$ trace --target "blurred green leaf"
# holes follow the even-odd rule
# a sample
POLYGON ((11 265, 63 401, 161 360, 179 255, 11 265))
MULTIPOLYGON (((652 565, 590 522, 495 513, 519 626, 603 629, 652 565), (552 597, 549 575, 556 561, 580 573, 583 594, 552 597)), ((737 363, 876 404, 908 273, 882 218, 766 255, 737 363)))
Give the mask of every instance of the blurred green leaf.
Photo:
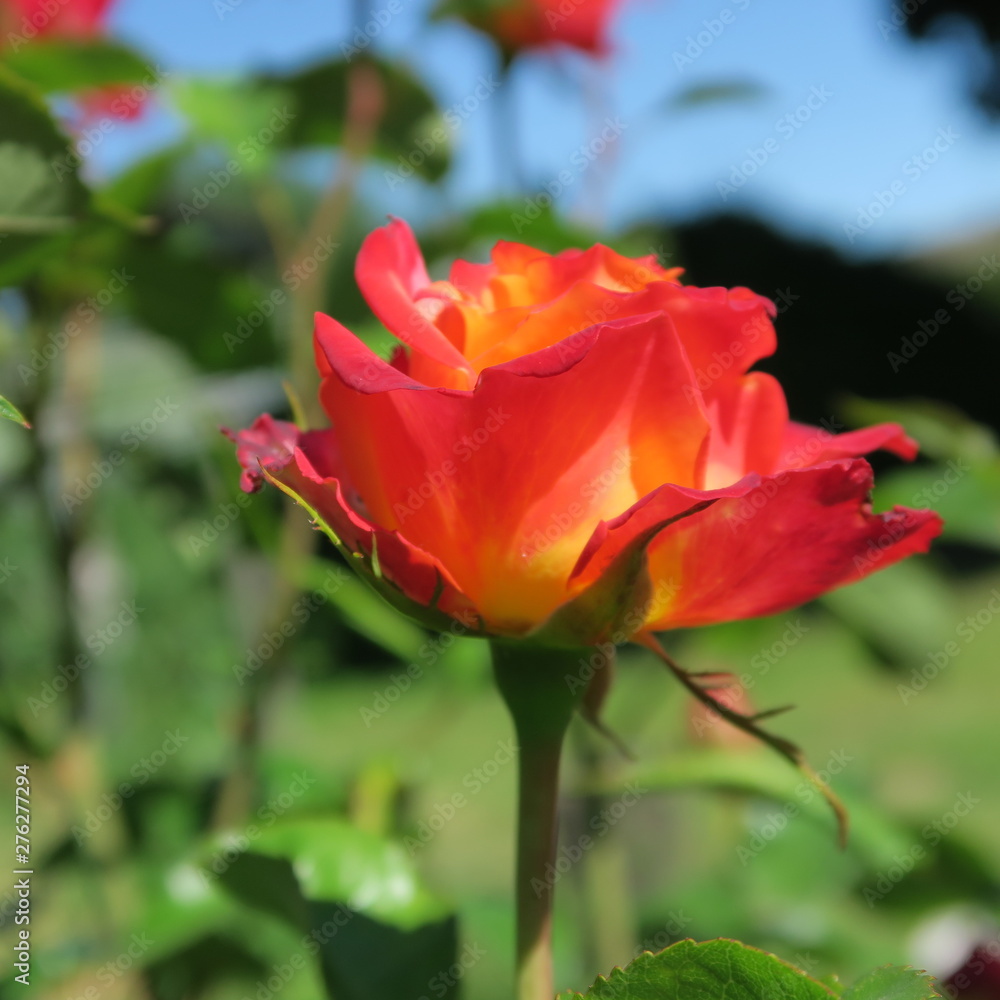
POLYGON ((708 105, 740 101, 749 102, 758 100, 767 93, 767 88, 759 82, 751 80, 734 80, 694 85, 685 89, 670 99, 668 106, 673 109, 685 109, 700 108, 708 105))
POLYGON ((395 166, 401 182, 414 173, 432 181, 442 176, 448 166, 454 135, 463 125, 465 117, 462 111, 440 112, 432 96, 418 79, 401 64, 366 57, 321 63, 288 78, 273 78, 268 82, 285 86, 293 98, 295 117, 279 141, 290 146, 341 145, 344 137, 343 130, 353 73, 369 73, 361 80, 376 84, 366 96, 370 114, 377 120, 373 154, 395 166))
POLYGON ((949 586, 926 561, 909 560, 894 566, 887 572, 874 574, 859 582, 824 595, 822 602, 856 632, 871 642, 876 649, 897 664, 908 666, 940 645, 940 637, 953 630, 956 615, 949 586))
POLYGON ((156 208, 156 202, 166 189, 186 150, 184 144, 177 144, 136 162, 110 179, 103 189, 103 195, 129 210, 138 213, 150 212, 156 208))
POLYGON ((154 69, 137 54, 121 44, 103 39, 50 38, 39 40, 18 50, 6 51, 2 59, 8 67, 45 93, 72 93, 119 84, 144 83, 151 86, 155 78, 154 69))
POLYGON ((537 207, 532 200, 530 212, 526 201, 495 202, 452 221, 450 225, 421 235, 420 241, 427 259, 432 261, 439 257, 453 259, 458 256, 468 259, 488 259, 490 251, 499 239, 530 243, 534 247, 553 253, 573 247, 584 247, 599 241, 599 234, 565 219, 549 207, 537 207))
POLYGON ((35 90, 0 65, 0 286, 14 283, 31 272, 71 233, 87 208, 90 196, 77 175, 79 159, 70 140, 61 132, 35 90))
POLYGON ((944 538, 1000 550, 1000 459, 984 460, 952 459, 945 463, 898 469, 882 477, 876 490, 881 507, 895 504, 935 509, 945 521, 944 538))
MULTIPOLYGON (((785 806, 792 815, 800 813, 830 830, 831 839, 835 836, 828 806, 812 785, 787 763, 764 748, 731 750, 715 748, 709 750, 680 753, 642 767, 629 777, 647 788, 678 790, 697 788, 713 788, 760 796, 785 806)), ((907 849, 910 839, 906 830, 887 821, 865 801, 839 786, 835 789, 842 798, 850 816, 849 849, 858 853, 872 869, 888 862, 894 854, 907 849)), ((600 791, 611 792, 622 784, 620 779, 601 785, 600 791)))
MULTIPOLYGON (((422 643, 426 642, 426 633, 417 625, 405 619, 369 586, 353 573, 343 580, 331 595, 331 601, 351 628, 401 660, 415 660, 422 643)), ((322 587, 330 574, 331 562, 315 559, 309 565, 303 584, 303 588, 322 587)))
POLYGON ((30 424, 18 408, 9 401, 4 396, 0 395, 0 416, 21 425, 26 428, 30 428, 30 424))
POLYGON ((955 408, 947 404, 930 400, 903 400, 879 401, 854 398, 844 402, 843 409, 851 426, 861 426, 886 421, 901 423, 909 434, 918 441, 922 454, 936 459, 964 458, 975 460, 996 459, 1000 454, 996 438, 992 430, 977 423, 955 408))
POLYGON ((945 539, 1000 549, 1000 445, 993 430, 975 422, 954 407, 928 400, 878 402, 854 399, 846 407, 850 423, 860 425, 883 421, 897 421, 920 443, 922 455, 935 460, 932 464, 919 463, 913 466, 894 470, 879 480, 877 497, 882 508, 893 504, 934 509, 945 519, 945 539))
POLYGON ((253 842, 252 853, 289 861, 294 869, 303 898, 316 901, 334 901, 402 929, 411 929, 429 921, 440 920, 448 915, 450 909, 419 881, 414 866, 401 846, 334 819, 292 821, 274 825, 253 842))
POLYGON ((303 820, 277 824, 265 830, 254 829, 250 850, 237 856, 221 874, 222 883, 241 900, 284 919, 303 932, 303 948, 319 956, 330 994, 340 1000, 367 1000, 374 996, 418 996, 432 989, 436 977, 441 981, 436 996, 453 996, 457 983, 446 974, 455 959, 456 923, 447 906, 419 882, 413 864, 399 845, 338 820, 303 820))
POLYGON ((207 258, 201 248, 184 246, 183 232, 174 231, 146 238, 139 237, 128 243, 127 270, 133 278, 124 294, 133 315, 142 325, 183 346, 201 368, 217 372, 272 363, 276 354, 273 335, 276 319, 289 297, 283 286, 270 288, 255 279, 238 260, 228 259, 219 253, 207 258))
POLYGON ((172 84, 171 95, 197 136, 224 145, 235 163, 231 173, 261 174, 268 168, 276 151, 314 147, 339 147, 345 141, 344 126, 350 102, 355 98, 375 130, 372 153, 380 159, 395 165, 400 183, 415 174, 434 181, 447 169, 453 134, 465 120, 457 113, 442 116, 429 92, 405 67, 367 57, 353 60, 320 63, 291 76, 271 76, 252 81, 189 80, 172 84), (360 97, 350 91, 359 81, 369 91, 360 97))
MULTIPOLYGON (((836 995, 826 987, 774 956, 730 940, 718 940, 699 943, 684 939, 656 955, 644 952, 624 969, 616 968, 608 978, 600 977, 585 995, 594 1000, 716 1000, 723 996, 728 1000, 819 1000, 836 995)), ((571 1000, 583 994, 566 991, 557 1000, 571 1000)))
POLYGON ((272 159, 275 141, 295 118, 290 91, 279 83, 270 84, 250 83, 244 81, 187 79, 175 81, 170 87, 171 97, 197 137, 224 146, 234 165, 230 173, 259 174, 266 170, 272 159))
POLYGON ((842 1000, 932 1000, 943 995, 934 988, 933 980, 925 974, 912 969, 898 966, 886 966, 864 976, 843 994, 842 1000))
POLYGON ((224 925, 236 911, 237 905, 230 895, 220 891, 218 886, 189 864, 180 863, 163 870, 147 872, 143 884, 141 917, 136 922, 145 929, 155 944, 150 950, 149 959, 156 959, 224 925))

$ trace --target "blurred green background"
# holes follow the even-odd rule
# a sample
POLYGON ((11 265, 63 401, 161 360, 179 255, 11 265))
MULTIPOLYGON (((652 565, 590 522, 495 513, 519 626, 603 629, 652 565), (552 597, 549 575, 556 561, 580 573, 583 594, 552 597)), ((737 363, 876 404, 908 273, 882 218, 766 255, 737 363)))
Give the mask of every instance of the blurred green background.
MULTIPOLYGON (((385 352, 390 342, 359 296, 351 273, 359 242, 389 211, 413 214, 434 276, 458 256, 481 261, 499 237, 557 250, 602 241, 629 255, 653 253, 697 284, 745 284, 778 301, 779 354, 762 365, 782 378, 794 417, 838 429, 899 419, 924 449, 914 466, 877 456, 876 506, 934 506, 947 527, 932 551, 788 615, 664 636, 685 667, 734 672, 757 709, 794 703, 770 728, 797 741, 852 810, 852 840, 839 851, 831 817, 794 769, 700 712, 648 653, 625 648, 606 717, 636 757, 632 762, 581 722, 570 734, 557 900, 557 985, 580 989, 639 951, 683 938, 731 936, 772 951, 814 975, 852 976, 885 962, 914 963, 944 977, 1000 931, 1000 738, 1000 475, 996 381, 1000 230, 995 187, 978 190, 983 212, 943 232, 934 195, 907 201, 903 228, 859 253, 837 224, 807 238, 810 222, 770 203, 703 202, 694 213, 665 208, 652 195, 607 220, 593 209, 620 179, 671 171, 671 163, 615 150, 595 157, 583 202, 543 198, 554 175, 515 142, 482 193, 454 179, 495 156, 495 135, 541 101, 581 94, 593 68, 542 53, 517 58, 505 78, 495 51, 469 29, 420 17, 418 40, 443 30, 459 76, 449 92, 387 28, 359 52, 344 52, 372 11, 334 6, 340 28, 324 52, 221 76, 111 41, 7 43, 0 60, 0 392, 28 414, 33 430, 0 422, 0 786, 11 817, 17 764, 30 765, 33 992, 37 997, 180 1000, 356 998, 503 1000, 512 994, 513 738, 481 641, 429 634, 401 619, 348 572, 335 552, 276 491, 243 496, 231 444, 218 432, 267 411, 288 417, 284 380, 311 397, 310 314, 321 307, 385 352), (469 134, 447 125, 452 96, 480 86, 480 62, 503 86, 469 112, 469 134), (118 111, 69 100, 113 84, 118 111)), ((635 130, 669 136, 680 113, 715 130, 719 115, 746 114, 761 140, 798 98, 769 103, 746 37, 721 35, 696 87, 671 59, 715 12, 680 3, 652 40, 668 55, 656 87, 671 98, 635 130)), ((788 166, 831 194, 830 162, 864 160, 817 118, 810 161, 788 166)), ((14 889, 0 889, 0 970, 13 994, 14 889)), ((896 122, 885 141, 897 168, 935 136, 896 122)), ((976 117, 988 137, 989 87, 954 87, 954 114, 976 117)), ((970 5, 960 32, 985 67, 993 26, 970 5)), ((901 34, 893 45, 959 66, 969 57, 956 40, 928 50, 901 34)), ((662 5, 635 3, 627 22, 637 38, 662 5)), ((793 97, 813 82, 794 60, 784 70, 793 97)), ((926 184, 959 185, 943 157, 926 184)), ((128 30, 157 33, 149 6, 128 30)), ((554 163, 598 133, 582 127, 554 163)), ((866 4, 872 25, 896 8, 866 4)), ((719 145, 724 163, 747 154, 719 145)), ((184 52, 182 29, 162 26, 184 52)))

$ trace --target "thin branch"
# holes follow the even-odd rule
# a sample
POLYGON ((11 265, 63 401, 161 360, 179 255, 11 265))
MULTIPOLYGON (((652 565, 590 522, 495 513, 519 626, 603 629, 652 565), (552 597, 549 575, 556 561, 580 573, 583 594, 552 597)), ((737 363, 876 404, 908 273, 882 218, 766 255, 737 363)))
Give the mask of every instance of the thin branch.
POLYGON ((763 730, 755 723, 759 720, 786 710, 789 706, 751 716, 747 716, 726 706, 695 681, 693 675, 680 666, 669 656, 655 637, 648 632, 633 636, 633 641, 644 646, 656 654, 686 689, 700 702, 735 727, 752 736, 771 747, 795 766, 812 784, 824 798, 833 811, 838 826, 838 841, 841 848, 846 846, 849 818, 846 808, 830 787, 819 776, 809 764, 802 750, 793 742, 763 730))

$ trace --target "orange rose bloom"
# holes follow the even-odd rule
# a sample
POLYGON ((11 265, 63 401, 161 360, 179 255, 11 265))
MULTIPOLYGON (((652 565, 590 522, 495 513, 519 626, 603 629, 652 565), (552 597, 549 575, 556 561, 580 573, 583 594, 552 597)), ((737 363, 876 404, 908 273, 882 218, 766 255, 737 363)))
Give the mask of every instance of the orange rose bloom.
POLYGON ((900 508, 876 516, 870 506, 871 468, 859 455, 881 447, 912 459, 917 447, 894 423, 838 435, 790 421, 782 388, 772 376, 747 369, 776 349, 772 303, 747 290, 682 286, 678 269, 665 270, 652 258, 628 259, 603 246, 551 255, 520 244, 500 242, 487 265, 456 261, 447 281, 431 282, 410 228, 397 219, 368 237, 356 262, 358 284, 374 312, 402 344, 388 363, 334 320, 319 314, 315 339, 329 429, 304 432, 265 416, 236 437, 246 490, 258 488, 264 475, 306 505, 350 560, 396 605, 437 626, 458 618, 474 633, 572 645, 625 640, 635 633, 778 613, 926 548, 942 527, 935 512, 900 508))

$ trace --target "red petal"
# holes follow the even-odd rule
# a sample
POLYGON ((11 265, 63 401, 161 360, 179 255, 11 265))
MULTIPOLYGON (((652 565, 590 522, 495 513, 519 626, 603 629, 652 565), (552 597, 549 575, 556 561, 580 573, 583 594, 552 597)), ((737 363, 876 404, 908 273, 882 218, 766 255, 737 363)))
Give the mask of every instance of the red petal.
POLYGON ((400 528, 414 544, 437 554, 488 619, 509 630, 530 628, 566 599, 566 581, 582 547, 601 518, 628 508, 651 483, 695 481, 708 426, 699 399, 683 392, 692 375, 669 319, 657 314, 598 326, 565 343, 484 371, 473 393, 423 386, 382 362, 342 326, 323 316, 317 323, 317 343, 328 373, 321 395, 344 449, 344 463, 375 523, 400 528))
POLYGON ((614 9, 614 0, 574 0, 573 6, 567 9, 564 0, 525 0, 525 2, 508 3, 486 8, 482 26, 497 38, 509 49, 542 48, 558 44, 567 45, 598 56, 608 53, 607 34, 607 22, 614 9))
MULTIPOLYGON (((697 289, 658 279, 632 293, 599 285, 594 277, 577 280, 575 284, 567 285, 568 280, 538 282, 539 305, 523 320, 512 311, 491 314, 498 331, 487 338, 495 344, 474 362, 479 369, 550 346, 599 323, 658 312, 669 315, 693 367, 689 392, 717 392, 747 371, 755 361, 773 352, 776 339, 769 314, 770 302, 743 289, 697 289)), ((560 257, 536 261, 527 271, 532 276, 542 268, 566 263, 560 257)))
POLYGON ((100 33, 107 10, 113 0, 60 0, 52 5, 44 0, 13 0, 13 4, 37 31, 39 35, 47 35, 67 37, 89 37, 100 33))
POLYGON ((332 430, 303 434, 294 455, 295 461, 272 473, 273 478, 290 489, 320 515, 349 551, 363 555, 366 566, 371 566, 377 555, 379 573, 411 601, 422 607, 434 607, 449 615, 462 617, 475 610, 440 561, 411 542, 398 532, 385 530, 369 520, 345 496, 344 481, 331 473, 337 464, 337 447, 332 430))
POLYGON ((666 485, 640 501, 620 518, 601 527, 575 571, 582 581, 597 575, 631 539, 661 520, 675 516, 698 500, 716 499, 711 506, 666 528, 649 546, 649 568, 658 602, 647 618, 647 630, 694 626, 777 613, 797 606, 833 588, 858 579, 914 553, 926 551, 943 526, 936 512, 898 508, 885 514, 873 515, 867 495, 872 485, 871 468, 863 459, 838 461, 764 478, 752 474, 732 487, 703 492, 666 485))
POLYGON ((272 419, 271 415, 265 414, 256 419, 249 429, 235 432, 227 428, 221 428, 222 432, 237 444, 237 458, 242 468, 240 486, 247 493, 257 492, 261 488, 263 481, 261 466, 270 470, 280 468, 290 460, 298 441, 299 431, 295 424, 272 419))
POLYGON ((729 379, 706 395, 706 407, 712 425, 704 486, 710 488, 733 483, 749 473, 770 474, 776 467, 788 418, 787 405, 782 387, 774 377, 766 373, 754 372, 739 379, 729 379))
POLYGON ((420 250, 408 225, 400 219, 393 219, 388 225, 372 232, 364 241, 356 261, 356 280, 369 306, 390 331, 403 342, 452 375, 448 383, 463 387, 471 386, 475 378, 471 365, 417 305, 417 296, 431 284, 420 250))
POLYGON ((774 353, 777 343, 772 318, 777 314, 773 303, 745 288, 699 288, 662 282, 650 287, 656 289, 675 324, 690 358, 698 388, 705 392, 722 380, 745 373, 757 361, 774 353))
POLYGON ((449 276, 450 282, 463 293, 477 299, 488 289, 490 281, 497 275, 497 267, 493 264, 479 264, 458 259, 453 262, 449 276))
POLYGON ((525 271, 531 285, 541 301, 561 295, 578 282, 587 281, 611 291, 633 293, 642 290, 652 283, 672 279, 676 271, 665 271, 652 256, 628 258, 601 244, 597 244, 585 250, 567 250, 555 256, 546 255, 533 261, 525 271))
POLYGON ((247 431, 224 433, 237 443, 237 454, 244 471, 241 485, 249 492, 259 488, 266 468, 268 478, 308 506, 332 532, 345 555, 356 554, 364 557, 362 567, 380 590, 386 591, 384 580, 401 595, 400 606, 411 602, 416 608, 404 608, 419 617, 420 608, 432 608, 460 620, 471 630, 479 616, 439 561, 396 532, 383 530, 364 516, 358 500, 342 471, 336 437, 331 430, 300 433, 294 424, 277 421, 264 414, 247 431), (377 556, 379 567, 377 573, 373 567, 377 556))
POLYGON ((834 434, 824 429, 791 421, 786 428, 778 458, 777 468, 790 469, 800 468, 835 459, 860 456, 879 449, 887 450, 906 460, 913 460, 918 452, 918 443, 908 436, 899 424, 886 423, 842 434, 834 434))

